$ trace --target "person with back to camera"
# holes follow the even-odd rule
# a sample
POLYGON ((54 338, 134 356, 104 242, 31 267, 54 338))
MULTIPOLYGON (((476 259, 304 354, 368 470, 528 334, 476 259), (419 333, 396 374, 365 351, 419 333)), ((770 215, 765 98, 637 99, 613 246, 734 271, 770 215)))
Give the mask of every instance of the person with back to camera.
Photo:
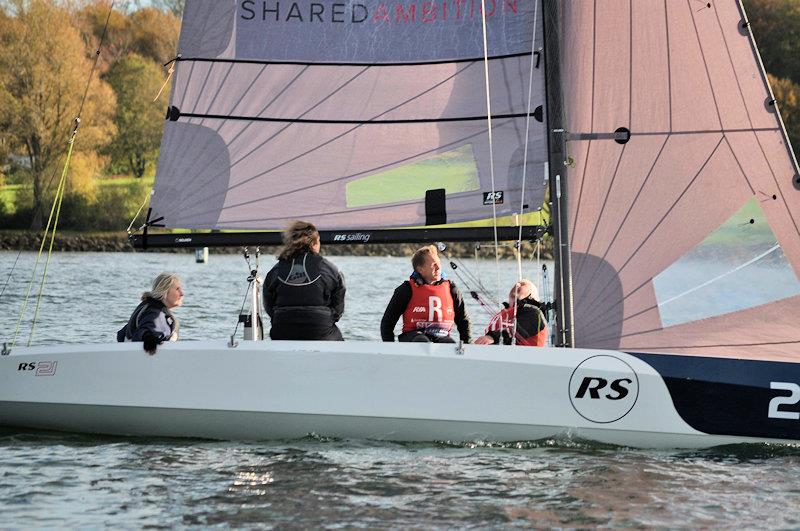
POLYGON ((343 276, 335 265, 320 255, 320 236, 315 226, 309 222, 295 221, 284 231, 283 240, 284 244, 278 256, 278 262, 267 274, 264 282, 263 297, 265 310, 271 319, 270 337, 274 340, 319 340, 342 341, 343 337, 336 324, 343 314, 345 305, 345 285, 343 276))
POLYGON ((394 341, 394 327, 401 315, 403 319, 402 333, 397 337, 399 342, 421 342, 454 343, 451 333, 452 327, 456 325, 461 340, 465 343, 469 343, 470 333, 470 322, 462 295, 456 286, 448 280, 442 278, 440 260, 436 248, 431 245, 419 249, 412 255, 412 266, 414 270, 410 278, 397 287, 385 311, 380 325, 382 340, 389 342, 394 341))
POLYGON ((117 341, 122 342, 131 341, 135 342, 142 341, 144 350, 151 355, 155 354, 158 345, 165 341, 178 341, 179 322, 176 317, 172 314, 172 310, 182 305, 184 293, 179 277, 173 273, 165 273, 158 274, 153 283, 151 291, 142 293, 140 303, 131 315, 128 322, 117 334, 117 341))
POLYGON ((510 291, 507 307, 503 309, 492 317, 484 335, 475 340, 475 344, 501 344, 510 345, 512 341, 512 335, 516 338, 515 345, 542 347, 546 345, 548 331, 546 320, 542 311, 537 288, 529 279, 522 279, 515 284, 510 291))

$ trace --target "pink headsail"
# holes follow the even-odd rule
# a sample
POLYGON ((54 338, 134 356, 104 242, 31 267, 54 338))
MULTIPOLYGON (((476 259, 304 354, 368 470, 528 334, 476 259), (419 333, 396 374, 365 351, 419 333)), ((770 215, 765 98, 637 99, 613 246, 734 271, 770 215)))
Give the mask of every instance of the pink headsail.
POLYGON ((797 316, 800 305, 800 196, 797 167, 771 94, 740 3, 735 1, 705 3, 688 0, 605 0, 601 2, 574 0, 563 3, 563 83, 565 116, 571 140, 566 144, 571 163, 568 168, 576 345, 582 347, 740 357, 782 358, 800 356, 797 316), (630 130, 630 140, 612 138, 617 130, 630 130))

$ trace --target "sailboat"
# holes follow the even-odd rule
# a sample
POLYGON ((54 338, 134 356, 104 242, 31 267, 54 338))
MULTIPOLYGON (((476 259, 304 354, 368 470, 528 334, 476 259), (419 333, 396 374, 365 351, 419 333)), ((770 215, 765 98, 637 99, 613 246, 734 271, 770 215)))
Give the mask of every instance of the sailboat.
POLYGON ((163 345, 153 358, 133 344, 68 345, 7 349, 0 358, 0 425, 108 434, 253 439, 322 436, 410 441, 516 441, 568 436, 637 447, 705 447, 731 443, 800 441, 800 335, 795 316, 800 305, 800 173, 763 69, 744 9, 739 0, 489 0, 304 2, 281 0, 187 0, 159 164, 146 225, 133 241, 139 247, 269 244, 290 220, 306 219, 321 227, 323 243, 530 239, 552 232, 556 257, 554 347, 526 347, 362 342, 238 341, 234 338, 163 345), (464 227, 446 224, 530 214, 548 203, 540 226, 464 227), (148 228, 190 228, 190 232, 154 234, 148 228))

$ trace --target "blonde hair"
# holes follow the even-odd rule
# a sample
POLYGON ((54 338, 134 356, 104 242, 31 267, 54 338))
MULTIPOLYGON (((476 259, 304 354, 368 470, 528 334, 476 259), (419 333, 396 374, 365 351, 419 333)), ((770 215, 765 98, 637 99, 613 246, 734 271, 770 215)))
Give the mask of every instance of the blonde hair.
POLYGON ((411 262, 414 269, 416 272, 417 267, 424 265, 425 262, 428 256, 438 257, 438 251, 435 245, 429 245, 416 250, 412 256, 411 262))
POLYGON ((278 259, 287 259, 306 251, 311 251, 312 246, 319 241, 319 233, 315 225, 309 222, 299 221, 295 221, 284 231, 283 238, 283 246, 278 255, 278 259))
POLYGON ((156 277, 153 283, 151 290, 143 292, 141 296, 141 300, 144 300, 148 298, 159 300, 163 302, 168 292, 176 281, 180 281, 179 277, 176 274, 167 272, 163 272, 156 277))

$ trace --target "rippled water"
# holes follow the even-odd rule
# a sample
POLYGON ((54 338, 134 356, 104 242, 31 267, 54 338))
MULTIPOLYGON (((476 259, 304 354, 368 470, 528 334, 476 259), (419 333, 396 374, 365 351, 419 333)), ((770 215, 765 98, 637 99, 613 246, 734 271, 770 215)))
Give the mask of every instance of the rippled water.
MULTIPOLYGON (((593 527, 600 526, 691 528, 703 527, 800 528, 800 512, 795 503, 799 494, 800 448, 763 445, 742 445, 699 451, 643 451, 568 440, 527 442, 507 445, 400 444, 385 442, 318 439, 256 443, 163 439, 115 438, 9 430, 0 431, 0 528, 193 527, 216 526, 314 528, 318 527, 419 528, 593 527)), ((51 265, 33 343, 108 341, 130 313, 139 293, 160 270, 174 270, 183 277, 187 292, 185 306, 178 311, 185 339, 223 337, 232 333, 245 290, 246 266, 239 256, 212 256, 209 264, 197 265, 189 254, 58 254, 51 265)), ((341 327, 347 339, 377 339, 379 318, 393 288, 408 272, 406 258, 336 258, 348 281, 347 311, 341 327)), ((0 302, 0 331, 4 340, 13 335, 34 257, 23 253, 0 302)), ((484 282, 493 289, 497 282, 492 261, 465 263, 461 268, 480 272, 484 282)), ((0 253, 0 282, 5 283, 17 253, 0 253)), ((504 291, 516 273, 514 263, 503 263, 500 283, 504 291)), ((471 303, 476 329, 485 324, 487 313, 471 303)), ((535 263, 526 263, 526 275, 535 276, 535 263)), ((27 340, 30 324, 23 324, 20 336, 27 340)))

